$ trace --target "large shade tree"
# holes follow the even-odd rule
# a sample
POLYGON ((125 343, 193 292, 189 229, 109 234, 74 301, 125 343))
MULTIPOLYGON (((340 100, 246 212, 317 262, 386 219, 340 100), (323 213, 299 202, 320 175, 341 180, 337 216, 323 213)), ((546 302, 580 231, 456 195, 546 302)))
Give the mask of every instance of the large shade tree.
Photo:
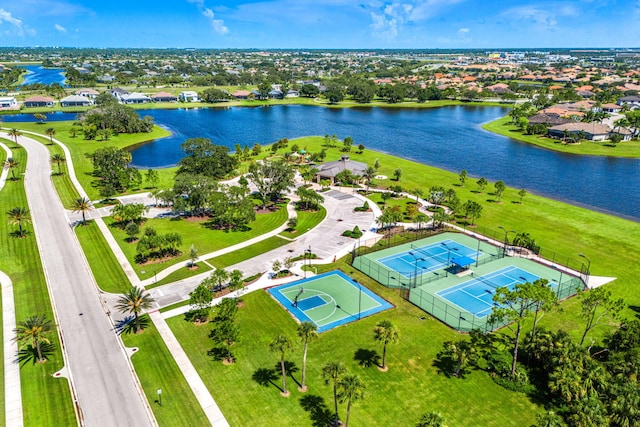
POLYGON ((140 322, 139 317, 142 312, 151 308, 152 304, 155 300, 142 288, 138 287, 131 287, 128 291, 120 296, 117 301, 116 308, 125 314, 133 314, 135 321, 134 332, 140 332, 140 322))

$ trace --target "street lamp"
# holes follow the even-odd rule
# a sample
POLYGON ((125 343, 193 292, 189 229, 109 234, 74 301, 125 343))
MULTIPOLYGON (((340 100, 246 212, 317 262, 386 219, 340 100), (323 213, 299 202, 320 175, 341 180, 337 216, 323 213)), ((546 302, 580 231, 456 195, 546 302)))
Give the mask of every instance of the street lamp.
POLYGON ((445 277, 448 277, 448 270, 450 262, 450 258, 451 248, 449 248, 447 244, 443 242, 441 242, 441 246, 442 244, 448 250, 447 263, 445 270, 445 277))
POLYGON ((162 389, 157 389, 158 401, 160 406, 162 406, 162 389))
POLYGON ((508 243, 508 233, 512 232, 514 233, 517 231, 513 230, 507 230, 502 226, 498 226, 498 228, 503 230, 505 234, 504 243, 504 248, 503 257, 506 256, 506 252, 508 243))
POLYGON ((589 258, 583 254, 579 254, 579 256, 587 260, 588 264, 587 265, 586 277, 587 275, 586 282, 587 287, 589 287, 590 275, 590 268, 591 262, 589 258))

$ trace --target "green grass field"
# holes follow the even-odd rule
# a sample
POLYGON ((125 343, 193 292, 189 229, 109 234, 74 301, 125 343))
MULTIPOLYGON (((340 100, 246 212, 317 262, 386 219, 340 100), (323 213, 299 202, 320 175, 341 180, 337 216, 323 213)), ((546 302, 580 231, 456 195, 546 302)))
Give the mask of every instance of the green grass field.
MULTIPOLYGON (((30 316, 43 314, 53 321, 53 314, 32 225, 25 225, 29 233, 26 238, 14 238, 9 235, 17 228, 8 224, 5 217, 0 223, 0 237, 4 243, 0 247, 0 269, 11 277, 13 284, 16 315, 16 320, 21 321, 30 316)), ((43 364, 25 363, 20 370, 24 419, 31 425, 43 426, 48 425, 57 425, 64 426, 76 424, 74 410, 68 383, 66 379, 56 379, 51 375, 63 367, 63 360, 58 334, 50 334, 48 338, 55 347, 47 362, 43 364)), ((14 181, 8 181, 1 193, 0 202, 0 212, 6 212, 15 207, 28 207, 22 179, 14 181)), ((15 174, 22 177, 27 159, 25 149, 13 149, 13 156, 20 163, 15 174)), ((14 143, 3 140, 5 144, 13 147, 14 143)), ((4 394, 0 398, 4 405, 4 394)), ((5 421, 3 416, 1 423, 5 421)))
POLYGON ((226 268, 247 260, 259 255, 267 252, 289 243, 290 242, 277 236, 273 236, 249 246, 234 251, 209 260, 212 265, 217 268, 226 268))
POLYGON ((631 141, 621 142, 615 146, 607 145, 608 142, 582 140, 579 144, 564 144, 559 140, 536 135, 529 135, 523 134, 517 126, 512 125, 510 117, 507 116, 483 125, 483 129, 509 137, 520 141, 538 146, 543 148, 570 154, 621 157, 630 157, 635 158, 640 157, 640 141, 631 141))
MULTIPOLYGON (((159 218, 148 219, 143 227, 154 227, 160 235, 171 232, 177 232, 182 236, 181 255, 163 262, 141 265, 135 263, 134 258, 136 254, 136 244, 126 242, 127 236, 124 231, 111 225, 110 229, 125 254, 142 280, 153 277, 154 273, 163 269, 170 265, 188 260, 190 245, 194 244, 200 254, 204 254, 228 247, 260 235, 277 228, 285 222, 287 217, 287 211, 283 205, 278 210, 272 213, 256 215, 256 220, 249 225, 250 229, 246 231, 228 231, 207 229, 203 221, 193 221, 181 218, 159 218)), ((112 218, 106 218, 105 222, 109 225, 113 224, 112 218)))
POLYGON ((321 206, 319 210, 315 211, 296 211, 297 223, 295 230, 289 231, 285 230, 279 235, 292 239, 302 235, 314 228, 322 222, 326 216, 327 213, 325 208, 321 206))

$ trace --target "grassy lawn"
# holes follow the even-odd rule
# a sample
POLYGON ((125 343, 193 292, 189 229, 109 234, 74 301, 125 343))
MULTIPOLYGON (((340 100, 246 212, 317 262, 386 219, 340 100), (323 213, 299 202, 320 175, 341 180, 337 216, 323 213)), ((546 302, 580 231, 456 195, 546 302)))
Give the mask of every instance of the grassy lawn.
MULTIPOLYGON (((46 122, 45 124, 29 123, 11 123, 12 127, 44 134, 45 130, 50 127, 56 130, 55 138, 65 144, 70 150, 77 177, 84 189, 92 200, 100 199, 98 190, 93 184, 94 179, 92 175, 93 167, 90 159, 85 156, 100 148, 112 146, 122 148, 170 135, 167 131, 155 125, 153 132, 136 134, 122 134, 112 137, 107 141, 88 141, 79 136, 72 138, 69 132, 74 122, 46 122)), ((159 188, 172 186, 175 168, 159 169, 159 188)), ((130 192, 148 191, 147 183, 143 180, 141 188, 130 192)), ((48 139, 45 135, 43 138, 48 139)))
POLYGON ((172 273, 163 279, 151 285, 146 286, 147 289, 175 282, 205 272, 212 270, 208 265, 201 261, 196 263, 198 267, 197 269, 189 269, 188 267, 184 267, 172 273))
POLYGON ((518 127, 511 124, 511 119, 507 116, 485 124, 482 127, 486 130, 496 133, 524 142, 548 149, 565 153, 585 155, 607 156, 620 157, 631 157, 635 158, 640 157, 640 141, 631 141, 621 142, 615 146, 606 145, 608 142, 582 140, 580 144, 563 144, 560 140, 534 135, 527 135, 522 133, 518 127))
POLYGON ((131 283, 124 272, 99 229, 97 225, 94 221, 88 221, 86 226, 79 225, 75 229, 76 235, 81 245, 97 283, 102 291, 113 293, 124 293, 131 287, 131 283))
POLYGON ((150 321, 143 334, 123 334, 121 337, 126 347, 138 347, 139 351, 131 359, 151 407, 160 426, 172 427, 177 426, 203 426, 209 424, 208 420, 189 386, 154 325, 150 321), (158 388, 162 390, 162 406, 159 405, 157 392, 158 388))
MULTIPOLYGON (((328 425, 306 408, 314 407, 331 413, 333 406, 331 387, 324 384, 321 375, 321 367, 329 361, 340 361, 361 377, 367 386, 365 398, 353 404, 351 418, 354 426, 377 425, 397 425, 400 419, 403 425, 415 425, 422 413, 433 410, 441 412, 450 426, 468 426, 470 418, 476 426, 531 425, 542 409, 521 394, 509 392, 497 385, 483 372, 474 372, 464 379, 448 378, 438 373, 432 362, 443 341, 455 337, 450 330, 435 320, 421 320, 424 312, 398 298, 396 293, 373 283, 364 276, 356 274, 358 280, 395 304, 396 308, 324 333, 310 345, 307 376, 308 392, 304 394, 297 391, 296 381, 300 381, 300 372, 302 348, 296 336, 296 324, 289 314, 262 290, 243 296, 245 304, 238 315, 239 341, 231 348, 238 362, 231 366, 226 366, 207 355, 213 344, 207 336, 211 326, 196 326, 177 316, 167 321, 232 426, 257 425, 272 425, 276 419, 281 425, 328 425), (265 387, 252 378, 260 370, 274 371, 279 357, 268 349, 271 338, 282 333, 295 340, 297 348, 287 356, 287 360, 295 364, 296 370, 287 382, 292 395, 288 398, 281 397, 278 388, 282 383, 277 372, 265 387), (400 344, 389 346, 387 360, 390 372, 382 373, 374 366, 361 366, 354 357, 358 350, 381 352, 381 347, 372 340, 372 331, 376 323, 384 319, 392 321, 402 334, 400 344), (258 401, 260 410, 255 409, 258 401)), ((345 406, 340 404, 340 413, 344 418, 345 406)))
POLYGON ((284 231, 279 235, 290 238, 295 238, 304 234, 314 228, 323 221, 326 216, 326 210, 324 207, 320 207, 320 209, 316 211, 296 211, 297 219, 298 221, 295 230, 291 231, 284 231))
MULTIPOLYGON (((30 316, 43 314, 53 321, 53 314, 47 287, 32 226, 27 224, 26 229, 30 231, 26 238, 14 238, 9 235, 16 227, 8 225, 5 217, 0 223, 0 237, 4 243, 0 247, 0 269, 11 277, 13 283, 16 314, 16 320, 21 321, 30 316)), ((55 347, 45 364, 35 364, 28 360, 20 369, 24 418, 28 425, 54 425, 67 426, 76 424, 74 409, 67 379, 55 379, 52 375, 64 366, 58 334, 50 334, 48 338, 55 347)), ((15 207, 27 207, 27 203, 22 180, 7 181, 0 198, 0 212, 6 212, 15 207)), ((20 163, 15 175, 22 176, 27 161, 25 149, 14 149, 13 156, 20 163)), ((3 140, 8 146, 13 147, 13 143, 3 140)), ((4 404, 4 394, 0 398, 4 404)))
MULTIPOLYGON (((385 206, 390 208, 396 206, 400 208, 405 220, 411 222, 413 218, 411 218, 406 214, 408 206, 415 206, 416 202, 414 198, 402 197, 393 197, 386 200, 386 204, 382 197, 382 193, 375 192, 371 192, 365 196, 376 203, 381 210, 385 210, 385 206)), ((428 189, 425 189, 425 194, 428 193, 428 189)), ((427 198, 426 194, 422 196, 427 198)))
MULTIPOLYGON (((176 263, 183 262, 189 259, 189 247, 194 244, 198 251, 202 255, 222 249, 261 235, 282 225, 287 219, 286 207, 282 204, 276 212, 265 214, 257 214, 254 222, 250 224, 250 229, 246 231, 235 231, 210 230, 204 225, 204 221, 196 222, 181 218, 155 218, 147 220, 144 227, 154 227, 160 235, 171 232, 178 232, 182 237, 182 244, 180 248, 182 255, 163 262, 144 265, 138 265, 133 261, 136 254, 136 244, 125 241, 127 236, 124 231, 111 225, 110 229, 140 278, 145 279, 153 277, 154 273, 176 263)), ((113 224, 112 218, 105 218, 105 222, 109 225, 113 224)))
POLYGON ((209 260, 207 261, 218 269, 222 268, 226 268, 264 253, 268 252, 281 246, 286 245, 290 241, 274 236, 254 244, 209 260))

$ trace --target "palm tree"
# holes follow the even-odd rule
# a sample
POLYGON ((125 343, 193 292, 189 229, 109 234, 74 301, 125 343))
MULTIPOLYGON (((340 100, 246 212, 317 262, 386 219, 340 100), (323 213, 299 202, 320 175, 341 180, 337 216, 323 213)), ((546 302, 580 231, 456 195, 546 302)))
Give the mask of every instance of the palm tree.
POLYGON ((121 295, 117 302, 116 307, 123 313, 127 314, 133 313, 135 317, 135 327, 134 332, 139 332, 140 328, 139 315, 142 311, 151 308, 152 304, 155 300, 141 288, 137 287, 131 287, 128 292, 121 295))
POLYGON ((309 342, 314 339, 318 337, 317 331, 317 327, 315 324, 308 321, 305 321, 300 324, 297 329, 297 335, 301 338, 303 345, 304 350, 303 351, 302 374, 302 378, 301 382, 300 391, 307 391, 306 383, 306 362, 308 346, 309 342))
POLYGON ((366 187, 366 192, 368 192, 371 184, 376 175, 376 170, 372 167, 368 166, 362 175, 362 177, 365 181, 366 187))
POLYGON ((73 212, 82 212, 83 225, 86 225, 86 220, 85 213, 93 208, 92 202, 88 198, 84 197, 80 197, 74 201, 71 207, 73 212))
POLYGON ((397 328, 388 320, 384 320, 379 322, 374 329, 374 340, 383 344, 383 349, 382 364, 381 369, 385 371, 387 370, 386 363, 386 351, 388 343, 395 343, 399 340, 399 336, 397 328))
POLYGON ((39 363, 45 362, 45 360, 42 354, 41 343, 50 343, 50 341, 43 335, 54 330, 54 325, 43 315, 29 317, 23 321, 18 323, 14 331, 16 335, 15 340, 23 345, 30 344, 36 349, 39 363))
POLYGON ((58 171, 58 175, 61 175, 61 169, 60 167, 61 163, 62 163, 66 162, 66 158, 61 154, 57 153, 52 155, 50 159, 51 163, 53 163, 57 165, 58 171))
POLYGON ((351 406, 352 402, 363 398, 364 396, 365 385, 357 374, 347 374, 341 378, 338 384, 339 391, 338 392, 338 397, 341 403, 347 402, 346 417, 344 427, 348 427, 351 406))
POLYGON ((55 134, 56 134, 56 130, 54 128, 50 127, 51 128, 47 128, 45 132, 50 138, 50 142, 52 146, 53 145, 53 141, 52 139, 55 134))
POLYGON ((14 141, 17 147, 18 142, 17 141, 18 137, 22 135, 22 134, 18 129, 14 128, 13 128, 8 131, 8 132, 10 136, 14 138, 14 141))
POLYGON ((12 176, 12 180, 15 180, 15 169, 18 165, 19 167, 19 163, 14 157, 10 157, 5 160, 5 167, 11 170, 12 176))
POLYGON ((282 376, 283 385, 282 396, 288 396, 289 392, 287 391, 286 382, 286 378, 285 357, 287 352, 293 348, 293 344, 289 337, 282 334, 278 334, 271 342, 269 347, 272 352, 280 354, 280 361, 282 376))
POLYGON ((339 418, 338 411, 338 398, 337 393, 338 387, 338 383, 341 379, 347 372, 346 368, 344 366, 341 362, 331 362, 322 367, 322 377, 327 385, 330 381, 333 386, 334 403, 335 411, 335 420, 337 425, 339 418))
POLYGON ((24 236, 23 223, 29 223, 31 219, 30 218, 29 210, 25 208, 19 207, 15 207, 7 212, 9 219, 9 224, 13 225, 17 224, 19 227, 19 236, 22 237, 24 236))

